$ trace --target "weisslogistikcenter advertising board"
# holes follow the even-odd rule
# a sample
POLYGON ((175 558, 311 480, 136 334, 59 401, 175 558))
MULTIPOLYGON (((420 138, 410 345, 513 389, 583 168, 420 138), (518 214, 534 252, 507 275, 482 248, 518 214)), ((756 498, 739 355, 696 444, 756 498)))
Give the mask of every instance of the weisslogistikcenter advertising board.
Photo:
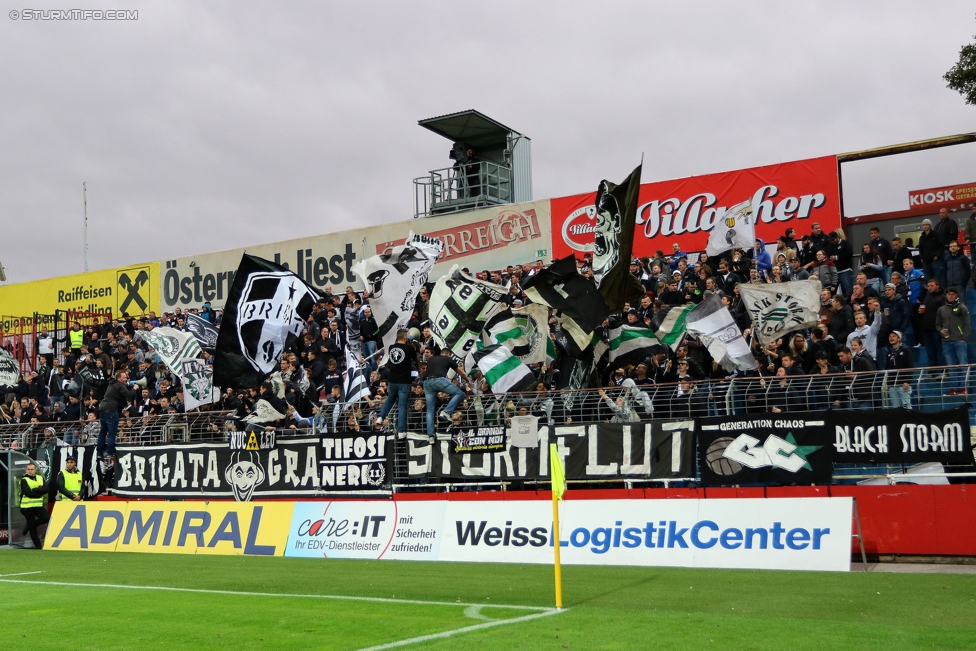
MULTIPOLYGON (((841 227, 841 219, 837 160, 835 156, 817 158, 739 170, 644 184, 640 188, 633 252, 635 256, 654 256, 658 249, 671 256, 673 243, 678 243, 682 253, 704 251, 712 225, 722 219, 727 209, 750 199, 757 223, 756 235, 770 245, 790 227, 795 229, 796 239, 810 232, 810 224, 817 221, 825 233, 841 227)), ((554 257, 581 254, 594 251, 595 192, 550 200, 554 257)))
MULTIPOLYGON (((566 501, 561 504, 561 562, 576 565, 619 565, 838 571, 850 570, 852 519, 852 498, 781 499, 637 500, 590 500, 566 501)), ((326 558, 355 558, 552 564, 553 560, 552 511, 549 501, 455 501, 432 502, 353 501, 296 503, 285 555, 326 558)))

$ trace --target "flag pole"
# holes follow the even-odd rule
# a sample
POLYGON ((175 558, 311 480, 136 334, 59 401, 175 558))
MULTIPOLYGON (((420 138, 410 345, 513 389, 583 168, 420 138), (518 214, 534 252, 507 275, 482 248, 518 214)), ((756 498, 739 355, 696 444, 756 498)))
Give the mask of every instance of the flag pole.
POLYGON ((566 488, 565 473, 562 465, 562 461, 558 454, 556 443, 551 443, 549 447, 550 455, 550 473, 552 493, 553 513, 554 572, 555 584, 555 602, 557 610, 562 608, 562 588, 561 565, 561 546, 559 532, 559 509, 558 505, 566 488))
POLYGON ((561 567, 560 548, 559 523, 559 510, 558 506, 559 500, 556 491, 553 491, 552 501, 553 507, 553 511, 554 531, 553 535, 554 543, 554 566, 555 588, 555 604, 557 609, 562 609, 562 588, 561 567))

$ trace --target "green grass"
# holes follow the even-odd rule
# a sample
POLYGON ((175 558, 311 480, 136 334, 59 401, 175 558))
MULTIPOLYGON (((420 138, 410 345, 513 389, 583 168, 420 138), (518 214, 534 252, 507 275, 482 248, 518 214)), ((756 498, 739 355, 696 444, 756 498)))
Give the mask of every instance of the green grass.
MULTIPOLYGON (((884 649, 976 649, 976 577, 969 575, 781 572, 572 566, 564 568, 565 613, 466 633, 450 638, 414 644, 405 649, 777 649, 884 649)), ((235 649, 325 649, 352 650, 483 623, 465 616, 465 607, 42 585, 33 586, 0 582, 0 649, 235 649)), ((537 566, 66 552, 7 551, 0 553, 0 575, 40 570, 44 573, 10 579, 157 586, 248 592, 333 595, 547 607, 553 606, 552 568, 537 566)), ((498 619, 521 617, 532 612, 488 607, 481 614, 498 619)))

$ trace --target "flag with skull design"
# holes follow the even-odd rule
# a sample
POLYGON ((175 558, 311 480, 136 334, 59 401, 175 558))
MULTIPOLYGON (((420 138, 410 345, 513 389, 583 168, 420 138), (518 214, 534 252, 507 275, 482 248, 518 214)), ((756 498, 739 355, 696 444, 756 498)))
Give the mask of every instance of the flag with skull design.
POLYGON ((594 252, 592 264, 593 278, 613 314, 622 311, 625 302, 638 300, 645 291, 636 276, 630 272, 642 164, 638 166, 619 186, 604 180, 599 185, 595 205, 594 252))
POLYGON ((244 254, 228 296, 215 350, 213 381, 215 385, 239 388, 256 387, 273 371, 283 352, 303 333, 313 306, 319 295, 318 291, 285 267, 267 260, 244 254))

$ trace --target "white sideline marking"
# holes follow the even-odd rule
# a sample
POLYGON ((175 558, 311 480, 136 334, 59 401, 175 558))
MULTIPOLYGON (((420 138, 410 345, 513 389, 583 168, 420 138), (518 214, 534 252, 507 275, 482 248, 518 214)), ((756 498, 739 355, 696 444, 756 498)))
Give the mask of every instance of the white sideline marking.
POLYGON ((364 648, 357 651, 377 651, 439 639, 448 638, 456 635, 503 625, 518 623, 562 613, 565 609, 550 608, 545 611, 510 619, 498 620, 433 634, 415 637, 385 644, 364 648))
POLYGON ((142 586, 110 584, 80 583, 10 579, 4 577, 42 573, 40 572, 27 572, 18 574, 0 575, 0 583, 27 584, 137 590, 163 591, 242 596, 317 599, 422 605, 464 607, 466 616, 475 619, 491 620, 483 623, 438 633, 415 637, 361 649, 358 651, 379 651, 432 640, 447 638, 457 635, 498 626, 524 622, 561 613, 566 609, 500 604, 480 604, 456 602, 444 602, 387 598, 335 595, 271 593, 185 588, 161 586, 142 586), (536 611, 531 614, 509 619, 493 620, 480 612, 484 607, 536 611))
POLYGON ((34 571, 32 572, 27 572, 8 574, 0 575, 0 577, 7 577, 18 576, 31 575, 40 574, 44 571, 34 571))
MULTIPOLYGON (((446 602, 355 596, 250 592, 242 591, 232 591, 161 586, 147 586, 114 584, 80 583, 24 580, 0 578, 0 583, 32 584, 94 588, 111 588, 120 589, 165 591, 242 596, 321 599, 372 602, 381 603, 393 603, 463 607, 491 607, 541 612, 558 611, 554 608, 499 604, 480 604, 456 602, 446 602)), ((0 575, 1 576, 17 576, 15 575, 0 575)))

